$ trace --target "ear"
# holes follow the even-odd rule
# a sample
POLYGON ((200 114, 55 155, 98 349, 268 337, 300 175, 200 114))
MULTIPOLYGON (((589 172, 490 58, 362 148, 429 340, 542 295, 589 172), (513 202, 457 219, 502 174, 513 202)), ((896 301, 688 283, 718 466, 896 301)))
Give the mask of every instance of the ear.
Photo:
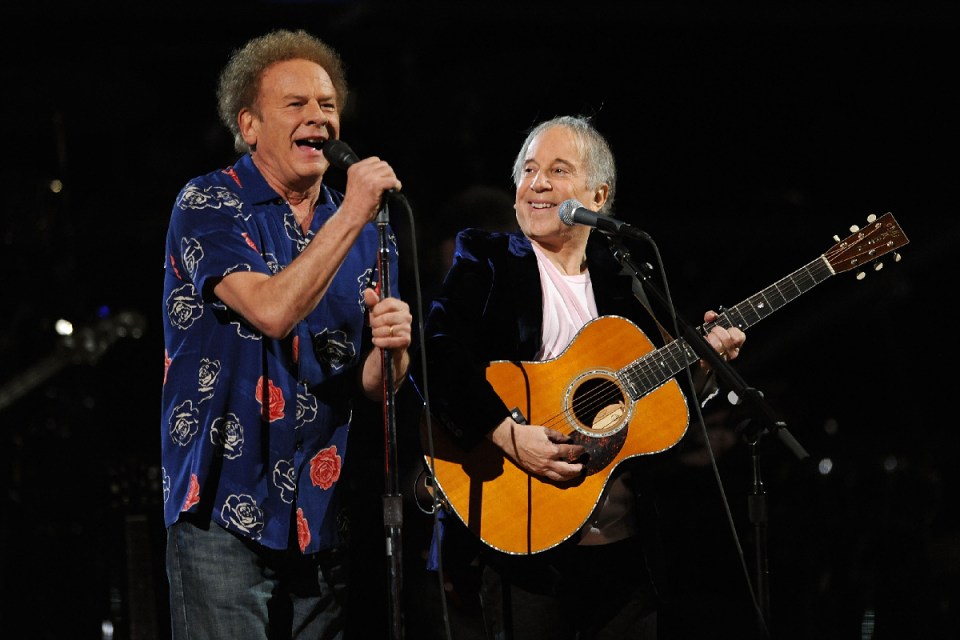
POLYGON ((609 185, 605 183, 602 183, 595 189, 592 201, 595 206, 595 210, 598 211, 602 208, 608 199, 609 191, 609 185))
POLYGON ((238 124, 241 135, 243 139, 251 148, 255 148, 258 137, 259 121, 253 113, 253 112, 246 108, 240 110, 237 116, 238 124))

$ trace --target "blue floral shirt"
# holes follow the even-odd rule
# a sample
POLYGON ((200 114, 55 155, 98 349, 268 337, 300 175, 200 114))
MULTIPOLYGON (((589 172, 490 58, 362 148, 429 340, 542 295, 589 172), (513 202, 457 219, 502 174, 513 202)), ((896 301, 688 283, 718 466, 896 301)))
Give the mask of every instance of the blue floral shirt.
MULTIPOLYGON (((173 207, 166 242, 163 306, 165 361, 161 422, 163 491, 165 522, 168 527, 189 511, 270 548, 285 549, 295 537, 305 554, 337 545, 340 513, 337 486, 345 456, 353 399, 358 397, 358 367, 363 346, 370 346, 362 290, 378 283, 379 230, 373 223, 364 228, 317 307, 285 338, 277 340, 265 336, 213 296, 212 288, 220 277, 240 269, 274 275, 293 262, 342 202, 342 194, 325 186, 308 232, 304 235, 288 204, 268 185, 247 154, 231 167, 190 180, 179 194, 173 207)), ((397 273, 397 250, 395 237, 389 233, 390 274, 397 273)), ((398 290, 392 274, 391 291, 398 290)))

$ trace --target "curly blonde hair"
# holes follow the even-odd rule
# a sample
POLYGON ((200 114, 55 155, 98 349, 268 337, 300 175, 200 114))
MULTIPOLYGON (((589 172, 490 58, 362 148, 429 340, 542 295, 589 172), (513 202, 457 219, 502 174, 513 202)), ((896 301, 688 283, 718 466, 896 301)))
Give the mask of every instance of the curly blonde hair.
POLYGON ((348 89, 344 65, 340 56, 333 48, 303 29, 295 31, 279 29, 253 39, 234 51, 219 77, 217 94, 219 119, 233 134, 235 151, 245 153, 251 149, 242 138, 237 119, 239 112, 245 108, 258 114, 256 102, 263 74, 266 69, 277 62, 296 59, 305 59, 316 63, 322 67, 330 77, 336 90, 338 109, 342 111, 347 99, 348 89))

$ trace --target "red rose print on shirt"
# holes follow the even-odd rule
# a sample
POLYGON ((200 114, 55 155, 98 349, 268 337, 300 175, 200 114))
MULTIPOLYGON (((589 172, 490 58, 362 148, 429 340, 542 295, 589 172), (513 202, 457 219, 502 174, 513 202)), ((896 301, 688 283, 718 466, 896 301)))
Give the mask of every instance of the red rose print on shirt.
POLYGON ((341 464, 341 457, 337 453, 337 447, 334 445, 325 449, 319 451, 310 461, 310 477, 314 486, 318 486, 324 489, 328 489, 340 478, 341 464))
POLYGON ((298 508, 296 513, 298 541, 301 552, 305 552, 305 550, 309 544, 311 539, 311 535, 309 529, 309 525, 305 517, 304 517, 302 508, 298 508))
POLYGON ((165 385, 167 378, 167 373, 172 362, 172 360, 169 356, 168 352, 165 348, 164 357, 164 369, 163 384, 165 385))
POLYGON ((285 401, 283 397, 282 390, 275 386, 272 381, 267 380, 268 390, 268 402, 264 406, 263 392, 264 380, 262 376, 257 381, 255 393, 257 401, 261 404, 262 408, 261 413, 262 417, 269 422, 275 421, 284 417, 285 401))
POLYGON ((236 184, 242 188, 242 185, 239 178, 236 173, 234 167, 229 167, 222 170, 223 173, 231 177, 236 183, 236 184))
POLYGON ((181 511, 188 511, 193 506, 199 502, 199 483, 196 474, 191 474, 190 484, 187 496, 182 507, 181 511))
POLYGON ((182 280, 182 278, 176 265, 177 265, 176 261, 173 255, 169 256, 171 266, 173 269, 174 273, 178 280, 182 280))
POLYGON ((242 235, 247 245, 259 253, 259 250, 254 242, 247 232, 243 232, 242 235))

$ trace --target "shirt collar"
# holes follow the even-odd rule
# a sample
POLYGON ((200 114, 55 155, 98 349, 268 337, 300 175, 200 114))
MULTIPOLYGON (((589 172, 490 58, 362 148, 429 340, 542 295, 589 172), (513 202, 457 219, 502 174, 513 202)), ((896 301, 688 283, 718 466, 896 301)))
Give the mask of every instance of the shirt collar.
MULTIPOLYGON (((232 170, 249 200, 255 204, 262 204, 274 201, 279 204, 284 201, 281 195, 276 192, 267 182, 253 161, 250 153, 246 153, 226 172, 232 170)), ((326 204, 332 204, 332 195, 325 184, 320 186, 322 196, 317 205, 317 209, 326 204)))

